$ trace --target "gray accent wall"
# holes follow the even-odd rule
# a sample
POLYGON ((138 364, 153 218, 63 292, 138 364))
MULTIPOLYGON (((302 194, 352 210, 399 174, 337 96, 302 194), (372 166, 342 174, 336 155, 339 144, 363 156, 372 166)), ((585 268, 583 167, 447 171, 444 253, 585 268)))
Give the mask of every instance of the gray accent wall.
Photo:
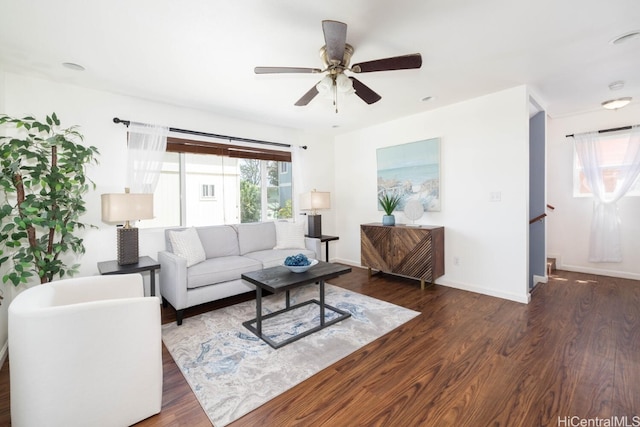
MULTIPOLYGON (((530 193, 529 198, 529 218, 532 219, 546 212, 545 187, 545 112, 541 111, 530 118, 529 129, 529 159, 530 163, 529 172, 530 193)), ((530 224, 529 247, 529 289, 533 288, 535 284, 533 280, 533 276, 546 276, 546 241, 545 237, 546 219, 530 224)))

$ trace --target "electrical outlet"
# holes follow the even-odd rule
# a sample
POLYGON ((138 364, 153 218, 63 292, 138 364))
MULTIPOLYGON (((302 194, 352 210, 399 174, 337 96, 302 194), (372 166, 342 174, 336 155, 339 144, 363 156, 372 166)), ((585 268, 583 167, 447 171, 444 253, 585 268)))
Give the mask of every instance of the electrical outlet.
POLYGON ((501 200, 501 192, 499 191, 493 191, 495 192, 490 192, 490 199, 489 197, 490 202, 500 202, 501 200))
POLYGON ((460 261, 459 257, 455 256, 453 258, 453 264, 454 266, 458 266, 460 265, 460 261))

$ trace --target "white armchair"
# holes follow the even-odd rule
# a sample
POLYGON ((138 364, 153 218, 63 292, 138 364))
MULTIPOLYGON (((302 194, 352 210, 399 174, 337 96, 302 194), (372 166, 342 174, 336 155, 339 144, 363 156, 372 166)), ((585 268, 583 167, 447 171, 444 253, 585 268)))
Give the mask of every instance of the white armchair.
POLYGON ((29 288, 18 295, 9 306, 9 345, 11 417, 13 426, 127 426, 160 412, 162 400, 162 353, 160 308, 158 298, 144 297, 142 276, 138 274, 97 276, 63 280, 29 288))

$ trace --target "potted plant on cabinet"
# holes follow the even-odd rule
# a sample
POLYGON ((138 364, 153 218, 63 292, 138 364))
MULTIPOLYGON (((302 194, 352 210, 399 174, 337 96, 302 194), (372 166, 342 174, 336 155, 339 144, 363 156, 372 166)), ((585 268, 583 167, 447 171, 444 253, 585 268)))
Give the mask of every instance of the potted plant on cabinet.
POLYGON ((27 283, 37 277, 40 283, 50 282, 56 277, 71 275, 77 271, 78 265, 67 266, 61 256, 68 253, 78 255, 84 253, 83 239, 74 234, 86 226, 79 220, 86 210, 84 196, 95 185, 86 175, 86 165, 97 164, 98 151, 94 146, 86 147, 78 143, 84 137, 73 127, 61 130, 59 118, 53 112, 43 123, 32 117, 15 118, 0 114, 0 124, 12 127, 18 136, 0 136, 0 189, 5 195, 0 201, 0 266, 5 266, 7 272, 2 278, 3 283, 11 282, 15 286, 27 283))
POLYGON ((389 194, 385 191, 379 196, 378 200, 382 208, 385 213, 382 220, 382 224, 391 226, 395 225, 395 217, 393 213, 398 206, 402 199, 401 195, 393 194, 389 194))

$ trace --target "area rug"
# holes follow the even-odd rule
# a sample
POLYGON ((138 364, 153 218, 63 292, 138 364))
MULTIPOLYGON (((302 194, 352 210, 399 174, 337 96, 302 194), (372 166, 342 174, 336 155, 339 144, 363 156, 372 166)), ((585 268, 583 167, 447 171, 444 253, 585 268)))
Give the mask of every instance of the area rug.
MULTIPOLYGON (((178 326, 174 323, 163 325, 163 341, 215 427, 225 426, 365 345, 420 314, 421 313, 327 284, 326 289, 326 303, 350 313, 351 317, 276 350, 258 338, 241 324, 256 317, 255 301, 249 301, 185 319, 183 325, 178 326)), ((278 342, 319 322, 320 315, 317 304, 309 304, 297 310, 273 317, 276 322, 263 324, 263 328, 274 341, 278 342)), ((291 291, 291 304, 318 298, 318 285, 309 285, 291 291)), ((283 293, 266 297, 263 302, 263 315, 286 307, 283 293)), ((328 309, 324 319, 330 319, 337 314, 328 309)))

